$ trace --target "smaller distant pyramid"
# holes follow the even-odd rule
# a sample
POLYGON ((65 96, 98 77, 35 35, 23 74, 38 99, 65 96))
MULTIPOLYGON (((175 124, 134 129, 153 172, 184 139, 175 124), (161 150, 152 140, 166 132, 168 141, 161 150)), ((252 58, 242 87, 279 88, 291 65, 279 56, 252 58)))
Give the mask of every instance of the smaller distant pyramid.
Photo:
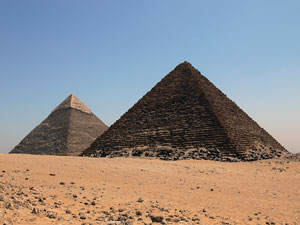
POLYGON ((74 94, 70 94, 61 104, 57 106, 45 120, 28 134, 10 153, 32 154, 47 155, 70 155, 77 156, 85 149, 100 135, 108 128, 100 119, 91 112, 90 108, 81 101, 74 94))

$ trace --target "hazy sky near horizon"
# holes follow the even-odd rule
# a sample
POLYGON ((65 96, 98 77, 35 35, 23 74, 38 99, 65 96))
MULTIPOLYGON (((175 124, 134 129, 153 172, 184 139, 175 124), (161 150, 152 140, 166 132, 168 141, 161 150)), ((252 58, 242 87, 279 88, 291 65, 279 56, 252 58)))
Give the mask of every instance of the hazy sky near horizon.
POLYGON ((25 0, 0 0, 0 153, 7 153, 25 137, 30 131, 47 117, 53 109, 71 93, 79 97, 101 120, 110 125, 115 121, 180 62, 188 61, 234 101, 283 145, 292 152, 300 152, 300 0, 253 0, 249 1, 231 0, 204 1, 200 0, 106 0, 25 0))

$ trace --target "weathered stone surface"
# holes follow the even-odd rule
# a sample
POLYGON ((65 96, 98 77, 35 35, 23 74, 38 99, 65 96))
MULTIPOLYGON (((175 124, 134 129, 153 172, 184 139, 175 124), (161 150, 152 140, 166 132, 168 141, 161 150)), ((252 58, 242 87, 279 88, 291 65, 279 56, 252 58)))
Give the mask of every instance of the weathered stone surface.
POLYGON ((54 112, 61 109, 66 109, 71 108, 76 109, 83 112, 90 114, 92 113, 89 107, 88 107, 79 99, 73 94, 72 94, 66 98, 60 105, 56 107, 53 111, 54 112))
POLYGON ((83 156, 106 157, 121 157, 136 156, 157 157, 166 160, 189 159, 206 159, 224 161, 257 160, 278 157, 287 152, 276 140, 263 129, 197 70, 191 64, 184 62, 178 66, 163 79, 105 132, 82 153, 83 156))
POLYGON ((39 125, 26 136, 10 153, 36 154, 59 155, 78 155, 85 149, 100 135, 107 129, 107 126, 97 117, 91 112, 89 108, 80 101, 77 97, 72 94, 68 97, 39 125))

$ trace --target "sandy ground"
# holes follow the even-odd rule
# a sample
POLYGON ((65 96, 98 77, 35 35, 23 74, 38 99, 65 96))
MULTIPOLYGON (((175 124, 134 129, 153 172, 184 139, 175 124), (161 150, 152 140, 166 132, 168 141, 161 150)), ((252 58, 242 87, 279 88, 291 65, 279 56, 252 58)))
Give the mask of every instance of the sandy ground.
POLYGON ((212 161, 165 161, 145 159, 119 158, 91 158, 0 154, 0 224, 152 224, 163 223, 172 224, 300 224, 300 162, 273 160, 244 163, 224 163, 212 161))

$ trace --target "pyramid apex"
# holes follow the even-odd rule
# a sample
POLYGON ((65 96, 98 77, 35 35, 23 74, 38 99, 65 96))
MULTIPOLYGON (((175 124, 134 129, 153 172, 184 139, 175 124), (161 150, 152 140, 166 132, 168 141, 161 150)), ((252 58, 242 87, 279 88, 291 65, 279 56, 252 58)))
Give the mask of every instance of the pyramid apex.
POLYGON ((173 71, 176 72, 174 73, 180 76, 188 76, 193 74, 194 75, 201 75, 203 76, 200 71, 193 66, 190 62, 186 61, 183 62, 177 65, 173 71))
POLYGON ((181 64, 191 65, 191 63, 187 61, 185 61, 181 64))
POLYGON ((196 71, 194 70, 199 71, 194 67, 193 66, 190 62, 186 61, 183 62, 177 65, 178 66, 174 69, 182 69, 187 70, 185 69, 196 71))
POLYGON ((53 110, 53 112, 58 111, 56 110, 71 108, 81 111, 85 113, 91 114, 91 112, 90 108, 83 103, 79 98, 72 93, 64 100, 64 101, 53 110))
POLYGON ((183 62, 177 65, 180 66, 192 66, 192 64, 190 62, 186 61, 183 62))

